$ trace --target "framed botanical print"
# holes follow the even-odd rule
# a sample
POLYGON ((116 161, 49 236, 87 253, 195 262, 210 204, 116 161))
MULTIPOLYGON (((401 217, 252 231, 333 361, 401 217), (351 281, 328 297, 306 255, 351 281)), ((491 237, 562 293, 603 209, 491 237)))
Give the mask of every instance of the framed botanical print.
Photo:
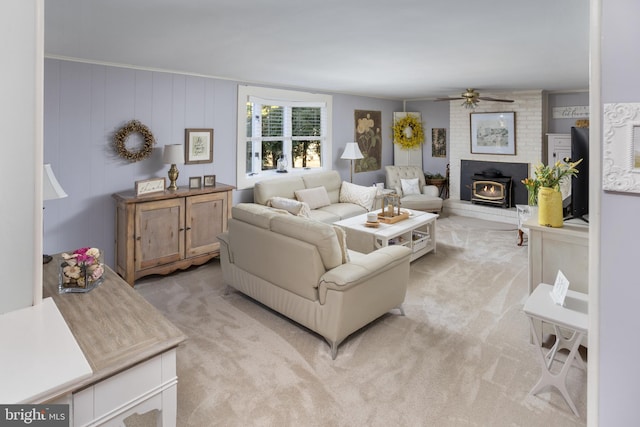
POLYGON ((379 170, 381 167, 381 156, 382 136, 381 132, 382 126, 381 111, 355 110, 354 115, 354 124, 355 130, 354 137, 364 157, 355 161, 354 173, 379 170))

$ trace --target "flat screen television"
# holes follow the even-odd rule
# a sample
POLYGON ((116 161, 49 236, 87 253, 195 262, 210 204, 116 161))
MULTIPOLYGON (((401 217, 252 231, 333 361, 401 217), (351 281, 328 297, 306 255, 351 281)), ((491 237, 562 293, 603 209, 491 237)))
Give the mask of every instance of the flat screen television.
POLYGON ((577 166, 578 172, 577 177, 572 177, 571 188, 571 216, 574 218, 581 218, 588 222, 589 196, 589 128, 585 128, 571 127, 571 161, 584 160, 577 166))

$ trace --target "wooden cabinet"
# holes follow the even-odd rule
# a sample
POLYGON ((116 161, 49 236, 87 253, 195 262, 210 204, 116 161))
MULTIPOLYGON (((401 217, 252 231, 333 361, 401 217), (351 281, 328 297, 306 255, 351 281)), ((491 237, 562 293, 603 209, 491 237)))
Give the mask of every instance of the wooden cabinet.
POLYGON ((214 187, 194 190, 182 189, 140 196, 136 196, 132 191, 113 194, 116 201, 116 272, 120 275, 132 286, 137 278, 152 274, 167 274, 179 269, 184 269, 192 265, 199 265, 218 255, 220 246, 216 236, 226 230, 232 203, 232 186, 219 184, 214 187))

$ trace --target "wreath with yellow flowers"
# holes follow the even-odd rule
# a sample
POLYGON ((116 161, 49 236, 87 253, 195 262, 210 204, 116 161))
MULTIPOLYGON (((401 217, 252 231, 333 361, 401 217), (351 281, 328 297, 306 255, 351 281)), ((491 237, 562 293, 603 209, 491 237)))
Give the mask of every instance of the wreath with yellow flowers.
POLYGON ((114 140, 115 150, 119 156, 134 162, 141 160, 149 156, 155 143, 155 139, 149 128, 137 120, 131 120, 115 133, 114 140), (131 151, 126 148, 126 139, 133 133, 140 133, 144 139, 144 143, 138 151, 131 151))
POLYGON ((408 114, 404 117, 399 119, 394 123, 393 130, 394 143, 398 144, 404 149, 412 149, 417 147, 424 142, 424 134, 422 124, 419 118, 408 114))

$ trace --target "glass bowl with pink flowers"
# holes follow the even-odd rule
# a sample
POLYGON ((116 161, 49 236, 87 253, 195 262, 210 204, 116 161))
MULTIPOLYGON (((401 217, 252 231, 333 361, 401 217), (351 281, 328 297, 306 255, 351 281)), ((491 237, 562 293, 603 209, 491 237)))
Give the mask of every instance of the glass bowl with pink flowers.
POLYGON ((60 265, 59 276, 59 284, 58 289, 59 293, 80 292, 88 292, 101 284, 104 279, 104 265, 101 261, 101 252, 98 248, 84 247, 75 250, 71 253, 62 253, 62 261, 60 265))

